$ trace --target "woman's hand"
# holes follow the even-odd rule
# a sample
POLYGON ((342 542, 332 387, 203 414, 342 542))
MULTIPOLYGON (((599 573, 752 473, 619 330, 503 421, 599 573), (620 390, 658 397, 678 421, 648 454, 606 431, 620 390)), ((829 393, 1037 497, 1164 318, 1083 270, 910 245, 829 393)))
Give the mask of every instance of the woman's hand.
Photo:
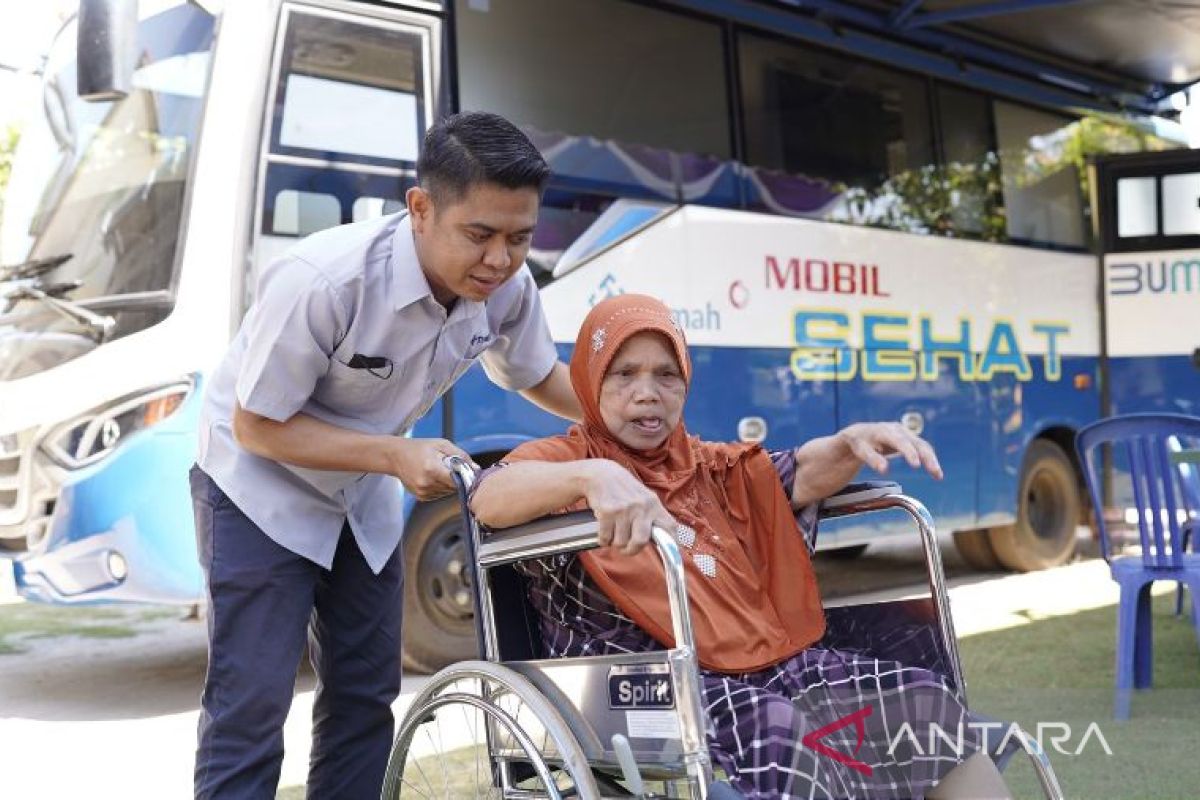
POLYGON ((944 476, 933 447, 927 442, 900 424, 894 422, 854 423, 841 430, 837 435, 859 461, 882 474, 887 472, 889 456, 900 455, 911 467, 922 468, 939 480, 944 476))
POLYGON ((599 523, 599 540, 602 545, 616 548, 624 555, 634 555, 650 541, 652 526, 656 525, 673 532, 677 523, 661 504, 657 496, 626 469, 614 461, 603 459, 592 459, 587 462, 585 496, 599 523))

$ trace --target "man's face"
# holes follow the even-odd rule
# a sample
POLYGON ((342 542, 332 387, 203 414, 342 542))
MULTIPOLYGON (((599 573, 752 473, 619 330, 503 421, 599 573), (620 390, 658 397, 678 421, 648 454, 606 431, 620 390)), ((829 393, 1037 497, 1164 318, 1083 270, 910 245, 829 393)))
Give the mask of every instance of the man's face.
POLYGON ((513 275, 523 262, 529 249, 540 203, 539 194, 535 188, 508 189, 492 184, 481 184, 470 187, 463 197, 435 205, 430 195, 417 186, 409 190, 406 197, 411 217, 418 257, 436 299, 446 305, 459 296, 472 301, 482 301, 513 275))

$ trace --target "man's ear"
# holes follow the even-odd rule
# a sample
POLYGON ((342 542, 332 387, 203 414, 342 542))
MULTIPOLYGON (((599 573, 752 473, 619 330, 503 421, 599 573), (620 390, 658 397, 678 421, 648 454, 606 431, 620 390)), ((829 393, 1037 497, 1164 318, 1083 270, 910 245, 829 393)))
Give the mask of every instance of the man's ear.
POLYGON ((418 186, 413 186, 407 190, 405 197, 408 210, 414 232, 420 234, 424 232, 424 226, 431 220, 434 208, 432 199, 427 191, 418 186))

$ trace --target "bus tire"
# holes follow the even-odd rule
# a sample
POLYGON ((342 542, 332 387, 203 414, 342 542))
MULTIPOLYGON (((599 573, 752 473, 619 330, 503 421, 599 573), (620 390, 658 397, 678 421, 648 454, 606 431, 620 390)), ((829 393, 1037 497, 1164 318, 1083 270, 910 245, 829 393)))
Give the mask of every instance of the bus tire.
POLYGON ((1001 569, 1002 565, 992 546, 986 528, 976 530, 953 531, 953 538, 956 550, 969 567, 978 571, 993 571, 1001 569))
POLYGON ((418 504, 409 519, 403 541, 405 563, 402 660, 406 671, 432 674, 450 663, 480 657, 474 625, 473 585, 466 559, 465 534, 456 497, 449 497, 434 502, 418 504))
POLYGON ((1049 440, 1037 439, 1031 443, 1025 455, 1019 485, 1017 519, 1015 524, 990 530, 988 537, 998 559, 1005 567, 1020 572, 1040 570, 1064 564, 1075 554, 1076 527, 1081 515, 1081 500, 1077 478, 1071 461, 1059 447, 1049 440))

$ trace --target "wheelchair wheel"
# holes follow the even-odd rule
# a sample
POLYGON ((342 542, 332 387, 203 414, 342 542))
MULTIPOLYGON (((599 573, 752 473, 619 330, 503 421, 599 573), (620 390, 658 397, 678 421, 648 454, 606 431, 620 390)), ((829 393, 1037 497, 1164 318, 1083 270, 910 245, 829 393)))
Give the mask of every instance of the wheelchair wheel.
POLYGON ((437 673, 414 699, 401 724, 389 758, 382 799, 413 798, 502 798, 517 792, 521 797, 576 798, 587 800, 600 797, 587 757, 561 714, 529 680, 503 665, 472 660, 450 666, 437 673), (509 792, 503 789, 502 772, 506 775, 509 792))

